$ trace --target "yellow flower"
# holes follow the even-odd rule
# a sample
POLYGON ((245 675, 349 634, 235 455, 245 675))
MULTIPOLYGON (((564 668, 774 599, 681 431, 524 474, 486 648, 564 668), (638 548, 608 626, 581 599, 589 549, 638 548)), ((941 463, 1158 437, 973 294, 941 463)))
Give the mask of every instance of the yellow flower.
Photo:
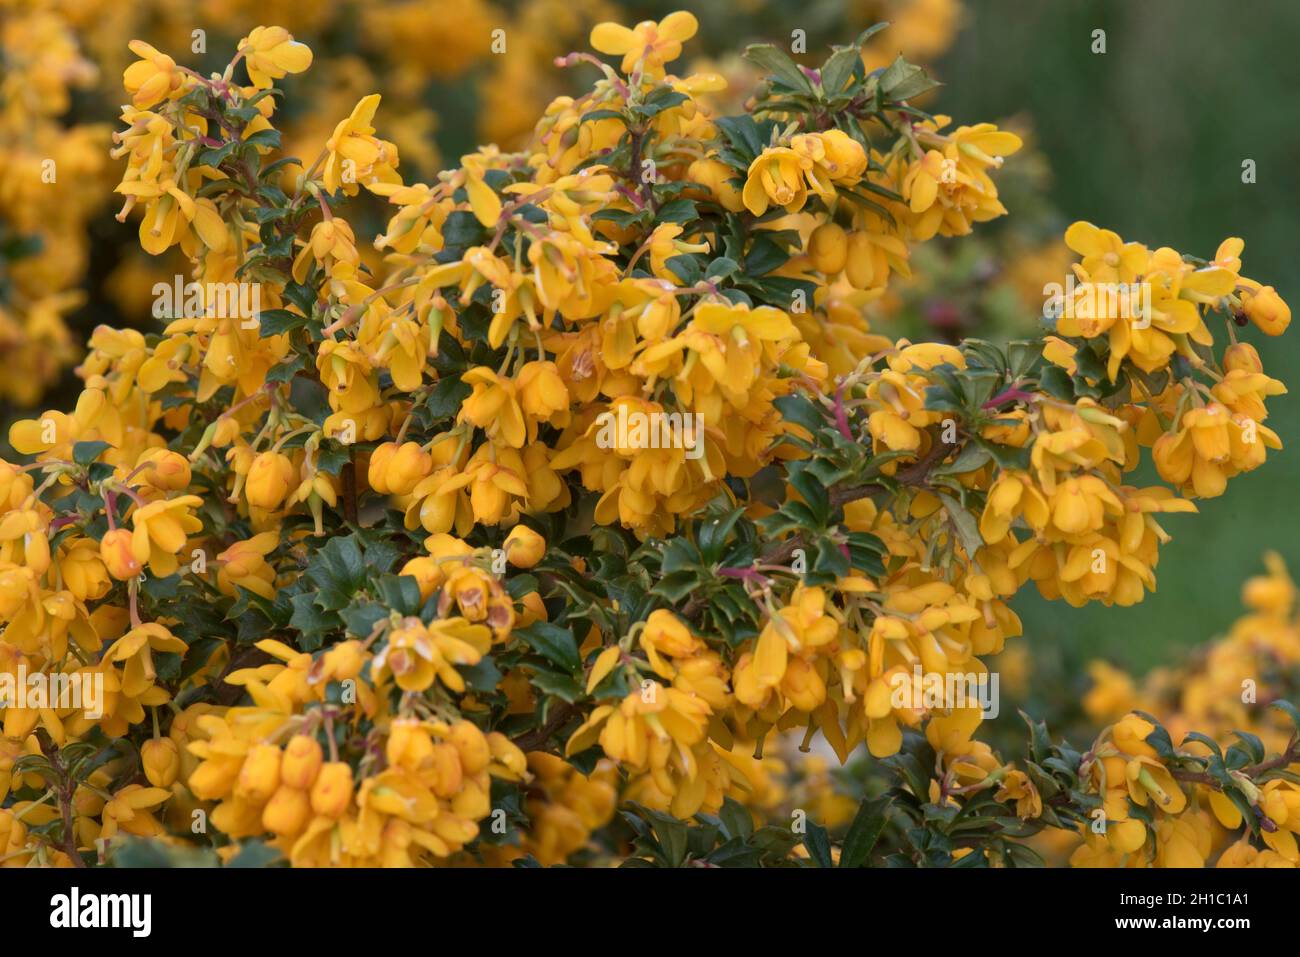
POLYGON ((705 187, 713 198, 725 209, 730 212, 740 212, 746 208, 741 191, 731 180, 738 178, 735 170, 718 160, 710 158, 701 158, 692 163, 688 171, 688 179, 705 187))
MULTIPOLYGON (((103 559, 101 548, 97 547, 92 538, 74 538, 65 541, 59 547, 56 559, 65 587, 79 601, 95 600, 102 597, 111 587, 111 575, 103 559)), ((127 555, 131 555, 129 532, 118 548, 124 548, 127 555)), ((137 563, 135 575, 140 573, 137 563)), ((135 562, 132 556, 129 564, 135 562)))
POLYGON ((1126 765, 1125 778, 1131 799, 1141 806, 1146 806, 1149 799, 1153 799, 1159 808, 1169 814, 1179 814, 1187 805, 1186 795, 1166 767, 1155 759, 1143 756, 1132 758, 1126 765))
POLYGON ((395 442, 384 442, 371 453, 367 479, 374 490, 385 494, 408 495, 429 474, 433 466, 433 459, 418 442, 407 442, 399 445, 395 442))
POLYGON ((1291 319, 1291 312, 1289 306, 1276 292, 1272 286, 1263 286, 1248 294, 1243 294, 1243 304, 1246 315, 1260 330, 1271 336, 1281 335, 1289 326, 1291 319))
POLYGON ((674 749, 688 749, 703 740, 710 707, 705 701, 650 680, 644 687, 629 694, 618 707, 604 705, 596 708, 586 722, 574 732, 566 746, 566 754, 570 755, 586 749, 598 740, 606 755, 632 768, 666 767, 674 749))
POLYGON ((407 618, 389 634, 385 648, 375 657, 373 665, 376 680, 381 680, 384 675, 391 674, 399 687, 406 691, 423 691, 430 687, 436 678, 453 691, 465 691, 465 681, 454 665, 476 665, 491 646, 491 633, 487 627, 470 623, 463 618, 439 619, 426 627, 418 618, 407 618))
POLYGON ((116 641, 105 652, 102 660, 106 663, 124 663, 121 692, 131 698, 138 696, 153 686, 156 678, 152 652, 184 653, 188 647, 185 642, 175 636, 164 626, 155 621, 136 626, 116 641))
POLYGON ((996 795, 996 800, 1001 801, 1015 800, 1016 804, 1016 814, 1023 819, 1031 819, 1039 817, 1042 812, 1042 800, 1037 788, 1023 771, 1013 770, 1004 777, 1000 788, 996 795))
POLYGON ((868 165, 868 158, 861 144, 842 130, 832 129, 817 134, 821 147, 823 157, 821 161, 833 182, 844 185, 854 185, 861 179, 868 165))
POLYGON ((847 239, 844 270, 851 285, 858 289, 881 289, 887 284, 892 270, 906 277, 911 276, 908 261, 909 251, 905 242, 900 238, 886 234, 859 230, 850 234, 847 239))
POLYGON ((254 507, 270 510, 277 508, 285 498, 298 478, 298 470, 287 455, 273 450, 256 455, 250 465, 245 486, 247 501, 254 507))
POLYGON ((1263 462, 1266 448, 1281 449, 1281 440, 1274 431, 1241 414, 1234 414, 1216 401, 1202 407, 1191 409, 1183 415, 1179 428, 1160 437, 1151 450, 1160 477, 1181 488, 1183 494, 1206 498, 1223 494, 1229 478, 1243 471, 1251 470, 1263 462))
POLYGON ((807 250, 814 268, 828 277, 836 275, 844 269, 848 256, 848 235, 842 227, 832 221, 820 225, 810 234, 807 250))
POLYGON ((100 543, 100 557, 111 576, 120 581, 127 581, 138 578, 143 567, 142 561, 136 557, 133 545, 133 536, 130 530, 119 528, 106 532, 100 543))
POLYGON ((235 596, 237 587, 246 589, 268 599, 274 599, 275 570, 266 562, 266 556, 275 550, 281 541, 277 532, 260 533, 246 540, 236 542, 217 555, 218 568, 217 585, 225 595, 235 596))
POLYGON ((662 677, 672 679, 676 674, 674 667, 659 656, 664 655, 670 658, 687 658, 698 654, 704 650, 704 645, 676 615, 665 609, 655 609, 647 619, 640 636, 640 642, 653 669, 662 677))
POLYGON ((141 454, 136 461, 139 479, 144 485, 163 491, 180 491, 188 488, 192 477, 190 465, 185 456, 165 448, 149 449, 141 454))
POLYGON ((357 195, 357 184, 368 185, 378 183, 401 184, 395 169, 399 161, 396 145, 376 138, 373 120, 381 99, 380 94, 371 94, 361 99, 354 108, 350 116, 338 124, 326 144, 327 156, 323 170, 323 179, 327 190, 332 192, 342 189, 348 196, 357 195))
POLYGON ((276 26, 266 27, 259 26, 238 43, 238 51, 243 54, 250 78, 256 89, 268 89, 273 85, 273 81, 286 75, 304 72, 311 66, 313 58, 312 51, 304 44, 295 40, 284 28, 276 26))
POLYGON ((172 797, 172 791, 159 787, 145 787, 133 783, 117 791, 105 805, 102 814, 103 825, 99 838, 110 839, 120 830, 133 835, 145 837, 153 837, 164 833, 163 825, 148 811, 172 797))
POLYGON ((146 42, 133 39, 127 46, 141 59, 131 64, 124 72, 123 84, 127 92, 131 94, 133 105, 140 109, 148 109, 170 96, 178 95, 185 82, 185 76, 172 57, 162 53, 146 42))
POLYGON ((900 178, 901 192, 912 215, 910 229, 914 239, 925 242, 937 233, 948 236, 968 234, 974 222, 984 222, 1004 214, 1006 210, 997 197, 997 189, 986 170, 1001 167, 1003 157, 1018 151, 1023 142, 1014 134, 998 130, 991 124, 961 127, 945 135, 938 132, 948 121, 948 117, 937 117, 935 125, 927 121, 917 124, 917 135, 922 143, 935 145, 913 159, 900 178))
POLYGON ((742 194, 745 208, 758 217, 763 215, 771 205, 782 206, 788 213, 798 212, 805 205, 807 194, 802 159, 794 150, 787 147, 768 147, 750 164, 742 194))
POLYGON ((135 508, 131 516, 133 529, 132 552, 137 561, 148 566, 156 576, 165 577, 174 573, 180 565, 176 556, 186 545, 188 535, 199 531, 203 528, 202 521, 189 512, 203 505, 201 498, 195 495, 183 495, 172 499, 162 500, 135 508))
POLYGON ((351 800, 353 793, 353 775, 351 766, 343 762, 330 762, 322 765, 310 792, 310 801, 313 812, 324 817, 336 819, 342 816, 351 800))
POLYGON ((1146 272, 1150 256, 1149 250, 1141 244, 1132 242, 1126 243, 1113 231, 1100 228, 1086 221, 1076 221, 1065 231, 1065 241, 1069 248, 1083 257, 1082 268, 1095 282, 1108 282, 1131 283, 1146 272))
POLYGON ((735 688, 738 700, 758 710, 766 704, 771 689, 779 688, 787 697, 796 699, 801 710, 811 710, 820 704, 825 692, 824 684, 806 659, 834 639, 839 629, 837 622, 825 613, 826 595, 823 589, 800 587, 793 594, 788 605, 771 617, 757 639, 752 658, 737 663, 735 688))
POLYGON ((543 423, 562 428, 568 424, 569 393, 554 361, 534 361, 523 364, 515 380, 519 404, 529 423, 529 435, 535 437, 536 425, 543 423))
POLYGON ((518 400, 516 383, 486 367, 477 367, 463 374, 462 380, 473 387, 471 395, 464 400, 458 418, 485 430, 491 438, 499 439, 512 448, 521 448, 525 443, 527 433, 522 409, 518 400))
POLYGON ((161 788, 170 788, 177 778, 180 770, 180 756, 177 744, 170 738, 154 738, 144 743, 140 748, 141 763, 147 779, 151 785, 161 788))
POLYGON ((507 559, 514 567, 526 569, 534 567, 545 554, 546 542, 541 535, 524 525, 517 525, 508 534, 503 544, 507 559))
POLYGON ((291 738, 285 748, 280 771, 282 784, 305 791, 311 788, 323 764, 323 752, 320 745, 312 735, 298 734, 291 738))
POLYGON ((465 187, 472 211, 482 226, 494 228, 499 221, 503 208, 501 199, 485 181, 485 164, 480 157, 466 156, 461 158, 465 179, 465 187))
POLYGON ((314 226, 309 238, 293 262, 292 274, 296 282, 302 283, 306 281, 312 259, 321 265, 332 278, 355 278, 355 268, 359 262, 355 237, 351 227, 345 220, 335 217, 321 222, 314 226))
POLYGON ((621 70, 629 75, 639 66, 650 77, 663 77, 663 65, 680 56, 683 42, 694 36, 698 28, 698 20, 689 12, 675 11, 657 23, 653 21, 642 21, 631 29, 612 22, 602 22, 594 27, 590 36, 590 46, 602 53, 622 57, 621 70))

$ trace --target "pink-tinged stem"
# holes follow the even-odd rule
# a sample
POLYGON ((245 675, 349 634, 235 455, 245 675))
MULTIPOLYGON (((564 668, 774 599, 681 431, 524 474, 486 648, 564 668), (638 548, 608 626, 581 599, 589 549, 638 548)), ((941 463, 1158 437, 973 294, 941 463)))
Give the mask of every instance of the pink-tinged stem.
POLYGON ((734 578, 756 583, 761 584, 767 580, 766 576, 754 569, 750 568, 739 568, 725 567, 718 570, 718 573, 724 577, 734 578))
POLYGON ((1017 387, 1013 386, 990 399, 982 405, 982 409, 991 409, 1010 401, 1030 402, 1036 399, 1036 394, 1025 391, 1017 387))
POLYGON ((113 491, 105 490, 104 497, 106 507, 107 521, 109 530, 111 531, 116 529, 115 511, 116 507, 116 495, 113 491))
POLYGON ((622 184, 615 184, 616 190, 633 204, 638 210, 644 208, 645 203, 639 194, 622 184))
POLYGON ((852 441, 853 437, 848 421, 843 399, 844 387, 842 384, 837 389, 835 395, 834 414, 837 427, 841 434, 847 439, 852 441))

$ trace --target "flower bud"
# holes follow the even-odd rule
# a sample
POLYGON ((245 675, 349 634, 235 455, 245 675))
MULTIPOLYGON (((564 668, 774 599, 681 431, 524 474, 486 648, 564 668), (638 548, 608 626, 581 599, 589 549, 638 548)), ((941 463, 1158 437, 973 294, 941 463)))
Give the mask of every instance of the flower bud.
POLYGON ((274 793, 262 812, 262 825, 268 830, 278 835, 292 835, 301 832, 305 827, 311 815, 310 801, 307 791, 282 784, 274 793))
POLYGON ((827 276, 834 276, 844 269, 848 254, 848 236, 845 230, 836 223, 828 222, 817 227, 810 236, 807 251, 815 269, 827 276))
POLYGON ((1223 358, 1223 365, 1225 372, 1241 371, 1249 373, 1258 373, 1263 371, 1263 365, 1258 353, 1254 346, 1248 343, 1234 343, 1225 350, 1223 358))
POLYGON ((546 542, 542 535, 521 524, 515 526, 507 536, 504 545, 507 559, 512 566, 523 569, 533 568, 545 554, 546 542))
POLYGON ((549 420, 552 416, 567 409, 570 401, 567 388, 554 362, 546 361, 533 361, 524 365, 517 377, 516 384, 521 407, 528 416, 539 421, 549 420))
POLYGON ((215 448, 224 448, 231 445, 241 434, 242 428, 240 421, 233 415, 223 415, 217 419, 215 424, 216 428, 211 443, 215 448))
POLYGON ((854 232, 848 236, 845 271, 850 283, 857 289, 867 289, 872 287, 876 271, 874 247, 866 233, 854 232))
POLYGON ((1264 333, 1271 336, 1281 335, 1291 323, 1291 313, 1289 307, 1272 286, 1265 286, 1244 300, 1244 307, 1247 317, 1264 333))
POLYGON ((745 209, 741 191, 729 181, 737 175, 733 169, 720 161, 705 157, 692 163, 688 172, 688 179, 706 186, 715 199, 729 212, 739 212, 745 209))
POLYGON ((237 758, 226 759, 225 758, 204 760, 190 775, 186 784, 194 795, 203 800, 215 800, 227 797, 236 785, 242 772, 242 766, 237 758))
POLYGON ((527 772, 526 758, 522 751, 508 738, 499 732, 492 732, 487 735, 487 739, 494 763, 493 774, 507 780, 520 780, 527 772))
POLYGON ((521 627, 526 627, 534 622, 548 620, 547 612, 540 595, 536 591, 525 594, 519 601, 522 609, 516 624, 521 627))
POLYGON ((465 772, 457 750, 452 744, 438 743, 432 746, 428 759, 421 764, 422 775, 435 795, 441 798, 450 798, 461 789, 465 772))
POLYGON ((125 581, 138 577, 142 568, 141 562, 135 557, 132 547, 132 534, 130 530, 119 528, 106 533, 100 544, 100 555, 110 574, 119 581, 125 581))
POLYGON ((420 480, 426 477, 433 468, 432 457, 417 442, 407 442, 400 445, 387 441, 376 448, 371 457, 368 473, 369 484, 377 492, 399 495, 409 494, 420 480))
POLYGON ((297 472, 288 456, 281 453, 268 451, 258 454, 254 459, 250 467, 246 484, 246 494, 249 505, 268 510, 272 510, 278 507, 290 490, 296 484, 297 472))
POLYGON ((162 448, 149 450, 140 456, 136 466, 146 465, 140 472, 141 480, 155 488, 166 491, 176 491, 188 489, 191 479, 191 471, 189 461, 179 453, 162 448))
POLYGON ((356 640, 348 640, 332 646, 322 657, 323 673, 332 681, 341 681, 355 679, 369 659, 362 643, 356 640))
POLYGON ((488 766, 491 758, 491 750, 487 740, 481 731, 469 721, 461 720, 452 726, 449 736, 449 740, 459 754, 460 763, 467 774, 474 775, 488 766))
POLYGON ((273 744, 259 744, 249 750, 239 775, 236 790, 238 795, 252 802, 266 801, 274 794, 280 783, 281 750, 273 744))
POLYGON ((0 505, 5 511, 18 508, 31 492, 33 487, 33 483, 30 475, 19 471, 17 467, 9 463, 0 461, 0 505))
POLYGON ((432 458, 417 442, 405 442, 397 450, 389 466, 387 479, 390 491, 394 494, 402 495, 409 494, 420 481, 432 471, 432 458))
POLYGON ((671 657, 682 657, 690 655, 697 651, 699 644, 686 625, 676 615, 665 609, 657 609, 651 613, 647 620, 642 635, 644 643, 671 657))
POLYGON ((321 746, 313 736, 301 734, 292 737, 285 748, 280 772, 282 785, 287 785, 305 792, 311 787, 322 765, 323 757, 321 746))
POLYGON ((1285 615, 1295 600, 1295 588, 1287 578, 1276 576, 1260 577, 1248 579, 1241 592, 1243 603, 1253 609, 1276 615, 1285 615))
POLYGON ((824 161, 835 182, 849 184, 856 183, 867 169, 868 158, 862 145, 841 130, 833 129, 819 134, 824 155, 824 161))
POLYGON ((343 762, 330 762, 322 765, 310 792, 310 800, 311 808, 316 814, 333 819, 341 817, 347 808, 353 794, 353 775, 351 767, 343 762))
POLYGON ((415 579, 420 590, 422 602, 427 601, 436 589, 446 580, 446 575, 438 559, 427 556, 419 556, 408 561, 400 570, 399 575, 411 577, 415 579))
POLYGON ((389 469, 398 449, 397 442, 384 442, 377 446, 370 455, 367 476, 368 483, 373 490, 382 494, 387 494, 391 492, 388 481, 389 469))
POLYGON ((175 781, 178 775, 180 766, 180 754, 176 744, 171 738, 157 738, 147 741, 141 748, 141 759, 145 775, 151 785, 162 788, 169 788, 175 781))

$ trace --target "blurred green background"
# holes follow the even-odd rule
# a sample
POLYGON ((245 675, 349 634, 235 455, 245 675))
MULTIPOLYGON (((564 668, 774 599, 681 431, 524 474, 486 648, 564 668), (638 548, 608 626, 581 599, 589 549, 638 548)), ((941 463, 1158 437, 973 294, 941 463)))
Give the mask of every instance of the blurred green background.
MULTIPOLYGON (((967 3, 963 32, 935 70, 949 84, 930 107, 952 114, 957 122, 991 119, 1022 111, 1032 118, 1039 146, 1052 166, 1051 199, 1068 220, 1086 219, 1153 247, 1163 245, 1206 257, 1230 234, 1245 239, 1244 274, 1275 287, 1294 309, 1300 305, 1296 260, 1300 199, 1300 6, 1295 0, 1112 0, 1108 2, 1041 2, 1037 0, 977 0, 967 3), (1106 54, 1090 52, 1095 29, 1106 32, 1106 54), (1256 184, 1242 184, 1242 163, 1256 161, 1256 184)), ((1267 372, 1292 386, 1292 394, 1270 400, 1269 424, 1286 443, 1259 471, 1233 479, 1224 497, 1200 502, 1200 515, 1169 516, 1163 523, 1175 539, 1161 551, 1157 591, 1136 608, 1071 607, 1043 601, 1029 588, 1014 601, 1035 656, 1053 644, 1066 659, 1081 661, 1100 656, 1139 670, 1176 660, 1179 649, 1220 635, 1239 613, 1239 584, 1258 570, 1265 550, 1279 551, 1295 573, 1300 568, 1300 326, 1279 339, 1262 336, 1251 326, 1242 335, 1259 348, 1267 372)))

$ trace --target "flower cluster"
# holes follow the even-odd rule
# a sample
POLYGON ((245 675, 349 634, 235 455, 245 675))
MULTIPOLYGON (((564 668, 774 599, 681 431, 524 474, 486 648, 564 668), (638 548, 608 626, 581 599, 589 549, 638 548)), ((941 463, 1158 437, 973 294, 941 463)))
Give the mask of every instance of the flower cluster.
MULTIPOLYGON (((124 236, 111 253, 89 262, 88 233, 101 244, 113 231, 103 218, 110 165, 103 152, 106 112, 122 101, 123 79, 130 99, 175 92, 187 68, 206 76, 223 48, 239 37, 238 28, 266 16, 312 44, 314 83, 296 86, 294 114, 277 123, 289 152, 310 156, 330 137, 338 118, 368 89, 386 90, 385 133, 410 167, 432 176, 442 155, 469 142, 495 142, 515 149, 529 137, 539 112, 568 86, 552 68, 553 60, 581 42, 595 24, 620 14, 611 0, 532 0, 504 5, 477 0, 385 1, 344 0, 308 9, 280 3, 268 9, 240 0, 181 0, 121 7, 94 0, 69 4, 30 0, 5 0, 0 44, 6 71, 0 102, 0 329, 6 371, 0 396, 19 409, 30 409, 59 384, 59 372, 76 361, 84 342, 107 314, 131 324, 151 306, 150 289, 184 271, 185 256, 143 257, 124 236), (469 99, 480 106, 472 117, 461 106, 469 99), (100 264, 112 270, 100 283, 100 264)), ((878 5, 880 17, 894 21, 888 45, 877 35, 863 47, 864 60, 875 67, 887 52, 900 50, 924 62, 945 51, 957 32, 958 0, 892 0, 878 5)), ((252 38, 249 61, 258 76, 277 80, 291 73, 275 66, 275 35, 252 38)), ((808 44, 814 46, 860 13, 847 10, 819 21, 808 44)), ((739 60, 718 58, 718 67, 748 84, 754 77, 739 60)), ((759 25, 764 11, 728 10, 727 19, 759 25)), ((704 36, 711 55, 725 54, 726 30, 704 36)), ((304 171, 295 161, 282 168, 286 180, 304 171)))
MULTIPOLYGON (((1248 760, 1258 763, 1264 753, 1286 754, 1293 733, 1284 713, 1267 706, 1274 701, 1294 699, 1298 694, 1293 675, 1300 660, 1300 637, 1295 618, 1295 586, 1277 554, 1266 555, 1268 574, 1247 580, 1241 595, 1248 612, 1234 623, 1225 636, 1211 644, 1185 667, 1155 669, 1140 686, 1123 672, 1099 660, 1089 666, 1093 684, 1082 704, 1090 717, 1099 722, 1112 721, 1126 711, 1158 716, 1172 739, 1186 741, 1189 754, 1220 757, 1238 731, 1253 751, 1248 760)), ((1195 830, 1196 857, 1184 860, 1197 866, 1215 854, 1219 866, 1292 867, 1300 863, 1295 836, 1300 824, 1295 814, 1295 784, 1281 776, 1250 779, 1237 766, 1229 773, 1242 790, 1236 795, 1198 774, 1182 775, 1180 781, 1191 782, 1191 801, 1175 796, 1177 806, 1160 808, 1195 830), (1261 845, 1236 836, 1245 819, 1256 821, 1261 845)), ((1105 843, 1091 836, 1088 847, 1077 850, 1078 860, 1107 865, 1119 862, 1124 855, 1144 845, 1130 841, 1128 847, 1108 836, 1105 843)), ((1128 725, 1151 722, 1129 713, 1128 725)))
POLYGON ((5 71, 0 86, 0 397, 17 405, 30 407, 76 358, 78 341, 65 320, 86 299, 77 287, 87 267, 89 252, 86 223, 103 203, 109 164, 100 146, 109 131, 105 124, 80 124, 65 120, 75 93, 94 84, 99 73, 80 45, 78 35, 55 8, 43 4, 5 3, 0 28, 0 57, 5 71))

